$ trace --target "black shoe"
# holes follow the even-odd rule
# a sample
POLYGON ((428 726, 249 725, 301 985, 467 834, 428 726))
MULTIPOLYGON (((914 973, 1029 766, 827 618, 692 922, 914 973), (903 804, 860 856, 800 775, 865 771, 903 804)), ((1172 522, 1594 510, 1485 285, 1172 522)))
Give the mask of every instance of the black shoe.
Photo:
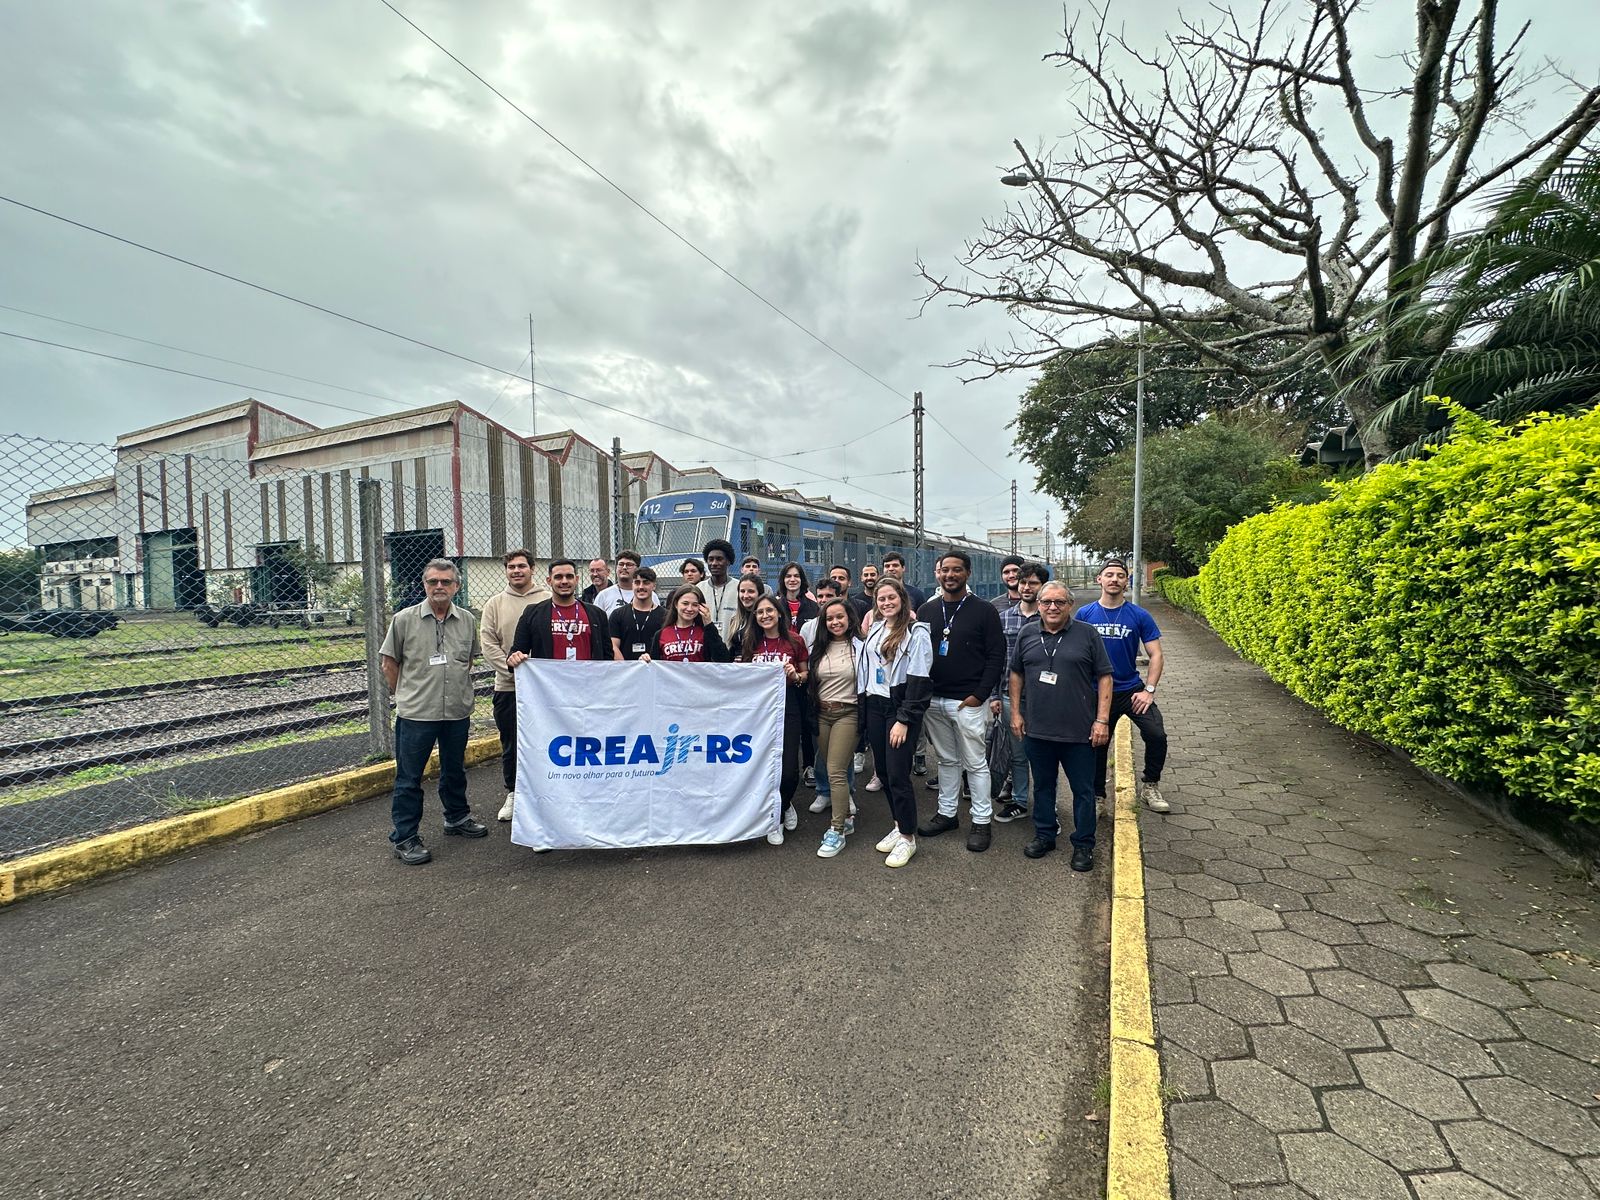
POLYGON ((989 822, 974 822, 971 826, 966 845, 970 852, 983 852, 990 848, 991 842, 991 827, 989 822))
POLYGON ((1013 801, 1008 801, 998 807, 994 813, 994 820, 1003 823, 1007 823, 1027 816, 1028 812, 1027 808, 1013 801))
POLYGON ((1092 871, 1094 863, 1093 850, 1085 848, 1078 847, 1073 850, 1070 861, 1071 870, 1082 872, 1092 871))
POLYGON ((479 838, 486 837, 489 831, 487 827, 469 816, 456 823, 445 823, 443 832, 447 835, 469 838, 479 838))
POLYGON ((917 831, 918 836, 934 837, 959 828, 959 820, 954 816, 948 816, 937 813, 926 822, 918 826, 917 831))
POLYGON ((1055 849, 1055 841, 1041 836, 1036 836, 1023 847, 1023 854, 1030 859, 1040 859, 1055 849))
POLYGON ((394 856, 407 865, 420 865, 430 862, 432 857, 431 853, 424 845, 419 837, 414 836, 392 846, 394 856))
POLYGON ((937 791, 939 787, 939 782, 937 776, 930 776, 927 780, 925 786, 932 791, 937 791))
POLYGON ((927 768, 925 755, 920 752, 914 755, 913 762, 912 773, 916 775, 923 775, 927 773, 927 768))

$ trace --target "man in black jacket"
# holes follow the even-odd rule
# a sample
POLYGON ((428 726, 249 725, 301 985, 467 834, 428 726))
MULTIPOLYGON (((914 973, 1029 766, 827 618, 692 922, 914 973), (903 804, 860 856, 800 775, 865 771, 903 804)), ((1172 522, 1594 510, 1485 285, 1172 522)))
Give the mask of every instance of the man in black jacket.
POLYGON ((939 595, 923 604, 916 615, 931 628, 934 654, 931 676, 933 695, 926 716, 926 729, 938 760, 939 797, 937 814, 918 828, 919 836, 933 837, 959 827, 957 815, 963 771, 967 777, 971 794, 971 826, 966 848, 977 853, 989 849, 992 802, 986 748, 989 721, 999 713, 1000 703, 993 698, 1006 666, 1006 638, 996 607, 967 590, 972 561, 964 551, 951 549, 938 560, 939 595))
POLYGON ((559 559, 551 563, 547 580, 552 598, 527 608, 519 619, 507 663, 513 671, 527 659, 563 659, 571 661, 611 661, 614 657, 606 615, 594 605, 580 599, 577 594, 577 569, 573 560, 559 559))

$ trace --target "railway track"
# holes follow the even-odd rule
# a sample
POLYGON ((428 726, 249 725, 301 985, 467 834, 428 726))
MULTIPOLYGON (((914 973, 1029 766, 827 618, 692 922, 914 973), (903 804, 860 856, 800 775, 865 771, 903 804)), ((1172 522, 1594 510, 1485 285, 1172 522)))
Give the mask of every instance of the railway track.
MULTIPOLYGON (((365 687, 321 696, 313 705, 317 711, 307 712, 308 702, 303 698, 235 708, 216 713, 162 719, 113 728, 38 738, 25 742, 0 744, 0 788, 23 785, 102 766, 148 761, 233 743, 251 742, 278 735, 366 717, 367 693, 365 687), (160 739, 162 734, 180 732, 177 738, 160 739)), ((487 696, 492 688, 492 673, 480 674, 474 693, 487 696)))
POLYGON ((103 702, 145 697, 158 697, 195 691, 248 686, 325 673, 345 672, 364 669, 366 659, 360 658, 305 666, 252 671, 227 675, 213 675, 204 677, 37 696, 0 699, 0 713, 30 712, 69 707, 82 707, 103 702))

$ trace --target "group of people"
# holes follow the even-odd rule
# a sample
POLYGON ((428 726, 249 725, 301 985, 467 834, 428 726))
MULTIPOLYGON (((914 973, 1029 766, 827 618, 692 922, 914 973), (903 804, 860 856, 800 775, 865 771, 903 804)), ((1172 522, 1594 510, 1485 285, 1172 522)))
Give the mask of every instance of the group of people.
POLYGON ((396 612, 379 655, 396 710, 396 770, 390 839, 395 857, 412 866, 432 859, 420 836, 423 768, 437 745, 441 763, 439 787, 446 836, 486 837, 467 802, 464 752, 473 700, 471 665, 478 650, 494 668, 493 715, 500 738, 505 799, 497 816, 509 822, 517 805, 515 669, 526 660, 771 663, 781 666, 785 680, 780 782, 782 818, 767 840, 777 845, 799 825, 795 797, 802 779, 816 790, 811 812, 831 811, 817 856, 836 857, 856 830, 855 780, 870 753, 873 772, 865 790, 884 792, 893 824, 875 846, 891 868, 908 864, 923 839, 959 830, 961 798, 970 796, 966 846, 973 853, 990 849, 992 824, 1032 816, 1034 835, 1022 852, 1035 860, 1055 850, 1058 834, 1057 779, 1065 773, 1072 799, 1071 867, 1092 870, 1099 799, 1105 798, 1107 749, 1115 722, 1126 714, 1139 729, 1145 748, 1142 795, 1151 810, 1168 811, 1159 786, 1168 743, 1154 693, 1164 668, 1159 629, 1148 612, 1127 600, 1128 571, 1120 559, 1106 560, 1098 574, 1099 598, 1073 611, 1071 593, 1043 564, 1011 556, 1001 566, 1006 591, 986 601, 970 590, 971 557, 951 549, 937 560, 937 592, 929 598, 905 581, 905 560, 894 552, 862 568, 859 589, 843 564, 812 583, 802 563, 788 562, 770 587, 753 557, 733 576, 732 544, 717 538, 679 566, 683 582, 660 601, 657 574, 628 549, 617 554, 615 582, 599 558, 589 564, 590 585, 580 592, 577 563, 553 560, 542 589, 533 582, 533 555, 520 547, 502 556, 507 587, 484 604, 481 623, 454 601, 461 579, 453 561, 435 558, 423 571, 424 601, 396 612), (936 761, 937 812, 919 821, 913 775, 924 735, 936 761), (1009 732, 1012 767, 1006 787, 992 789, 988 749, 993 719, 1009 732), (1139 673, 1140 652, 1148 655, 1148 676, 1139 673))

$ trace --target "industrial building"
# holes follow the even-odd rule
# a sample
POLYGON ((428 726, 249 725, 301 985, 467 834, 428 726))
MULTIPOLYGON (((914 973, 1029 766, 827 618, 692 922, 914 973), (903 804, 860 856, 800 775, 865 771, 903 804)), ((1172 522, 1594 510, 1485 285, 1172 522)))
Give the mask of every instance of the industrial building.
POLYGON ((40 598, 44 608, 178 608, 241 600, 289 606, 306 604, 306 558, 343 572, 360 566, 358 482, 372 477, 383 485, 385 550, 396 587, 433 557, 453 557, 464 569, 463 602, 479 603, 503 585, 499 557, 509 546, 527 546, 542 565, 554 557, 610 557, 615 553, 613 510, 619 510, 624 539, 641 500, 682 485, 685 475, 652 452, 613 455, 571 431, 523 437, 456 401, 323 429, 252 398, 121 435, 114 444, 112 473, 31 494, 26 509, 28 541, 44 555, 40 598))

